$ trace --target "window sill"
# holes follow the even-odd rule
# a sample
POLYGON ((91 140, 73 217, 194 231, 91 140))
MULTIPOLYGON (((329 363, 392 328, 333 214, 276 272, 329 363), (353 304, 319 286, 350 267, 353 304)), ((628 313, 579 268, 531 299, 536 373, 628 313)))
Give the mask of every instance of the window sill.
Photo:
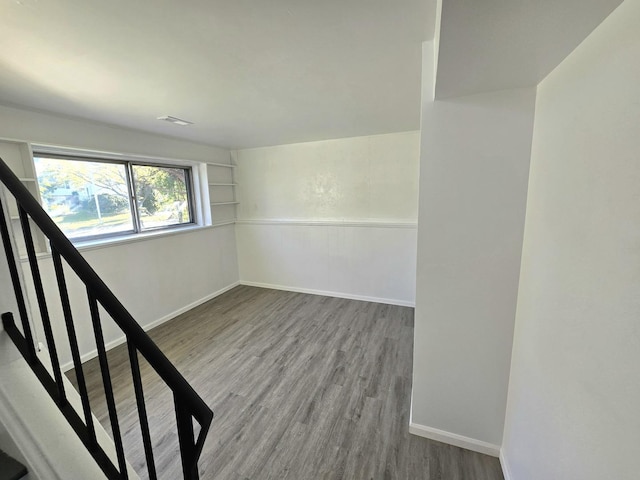
POLYGON ((181 234, 201 230, 206 226, 194 225, 175 228, 123 235, 92 240, 73 242, 75 247, 80 251, 85 251, 117 245, 131 243, 181 234))
MULTIPOLYGON (((229 225, 235 224, 235 220, 226 221, 210 225, 197 225, 172 229, 126 235, 74 243, 74 246, 81 252, 107 248, 120 245, 145 241, 196 232, 229 225)), ((38 259, 51 258, 51 252, 35 254, 38 259)), ((27 262, 29 258, 20 256, 20 262, 27 262)))

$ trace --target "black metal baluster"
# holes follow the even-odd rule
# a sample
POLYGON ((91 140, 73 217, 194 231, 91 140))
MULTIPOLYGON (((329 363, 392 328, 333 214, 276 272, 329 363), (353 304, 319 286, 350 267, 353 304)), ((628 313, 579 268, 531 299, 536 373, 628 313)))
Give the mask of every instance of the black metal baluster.
POLYGON ((36 358, 34 340, 28 318, 27 310, 15 257, 2 203, 0 201, 0 233, 4 246, 6 256, 17 304, 19 314, 29 354, 31 360, 36 358))
POLYGON ((61 406, 67 403, 62 376, 57 351, 50 320, 44 291, 35 250, 28 216, 25 210, 20 206, 18 206, 19 215, 31 270, 42 323, 52 366, 59 397, 58 401, 61 406))
POLYGON ((12 242, 11 229, 3 208, 0 203, 0 232, 4 246, 23 329, 22 333, 16 327, 11 313, 2 314, 2 320, 8 334, 52 399, 57 402, 60 410, 109 479, 128 479, 128 473, 104 340, 104 336, 99 317, 99 305, 104 308, 122 331, 126 334, 132 367, 133 378, 150 478, 156 480, 156 475, 139 364, 138 353, 145 358, 173 393, 176 410, 177 427, 184 478, 188 480, 199 479, 198 463, 214 414, 175 367, 159 349, 86 261, 20 180, 0 157, 0 181, 16 200, 23 234, 54 373, 54 379, 37 355, 26 302, 26 292, 21 284, 20 268, 12 242), (95 425, 89 410, 90 404, 74 326, 63 268, 62 258, 87 287, 92 321, 119 468, 114 463, 95 438, 95 425), (84 421, 66 399, 63 384, 64 379, 60 367, 31 231, 32 220, 51 243, 53 261, 61 297, 66 328, 76 371, 85 415, 84 421), (198 439, 194 440, 194 418, 198 421, 200 428, 198 439))
POLYGON ((174 402, 176 414, 178 436, 184 479, 187 480, 199 480, 199 474, 196 459, 196 447, 194 439, 193 418, 190 412, 181 402, 176 394, 174 394, 174 402))
POLYGON ((132 373, 134 389, 135 393, 139 416, 146 461, 150 480, 157 480, 155 465, 146 409, 142 382, 140 372, 138 354, 136 349, 132 342, 127 338, 127 343, 132 373))
POLYGON ((124 479, 128 479, 128 474, 117 413, 113 390, 111 381, 102 328, 99 316, 98 304, 96 299, 88 286, 87 291, 91 315, 95 337, 106 400, 108 409, 120 472, 124 479))
POLYGON ((89 435, 90 442, 94 445, 97 443, 96 436, 86 383, 83 370, 75 328, 73 321, 64 272, 60 255, 53 245, 51 245, 51 252, 60 295, 63 313, 73 361, 86 424, 89 435))

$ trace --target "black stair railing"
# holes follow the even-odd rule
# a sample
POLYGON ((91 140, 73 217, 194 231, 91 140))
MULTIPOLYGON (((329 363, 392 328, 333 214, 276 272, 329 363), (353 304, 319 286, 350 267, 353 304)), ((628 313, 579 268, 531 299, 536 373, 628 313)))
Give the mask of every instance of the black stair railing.
POLYGON ((37 356, 11 235, 2 203, 0 201, 0 230, 17 304, 22 331, 16 326, 12 312, 1 314, 5 330, 78 436, 109 479, 129 479, 127 465, 119 424, 99 312, 100 305, 125 334, 148 474, 151 480, 157 479, 157 475, 140 371, 138 354, 142 355, 173 393, 178 441, 184 480, 195 480, 199 478, 198 463, 206 437, 213 418, 213 412, 140 326, 63 233, 4 161, 0 157, 0 180, 16 201, 30 269, 50 359, 53 377, 37 356), (116 451, 116 465, 98 442, 68 293, 62 258, 86 286, 90 313, 98 354, 108 412, 116 451), (65 325, 82 405, 82 418, 68 402, 32 235, 30 221, 36 225, 49 242, 62 308, 65 325), (199 435, 195 438, 193 419, 200 425, 199 435))

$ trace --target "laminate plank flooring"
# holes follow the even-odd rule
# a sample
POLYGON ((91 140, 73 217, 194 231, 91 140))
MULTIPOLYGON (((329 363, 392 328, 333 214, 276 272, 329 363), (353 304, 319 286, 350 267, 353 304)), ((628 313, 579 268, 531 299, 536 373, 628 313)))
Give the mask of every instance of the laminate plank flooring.
MULTIPOLYGON (((216 414, 200 461, 201 478, 223 480, 289 479, 293 480, 354 479, 503 480, 497 459, 415 436, 408 433, 412 370, 413 308, 240 286, 150 331, 151 337, 211 407, 216 414)), ((177 444, 172 395, 142 357, 141 368, 159 479, 182 479, 177 444)), ((120 346, 109 351, 109 362, 127 458, 144 479, 147 475, 126 347, 120 346)), ((109 421, 97 358, 84 364, 93 411, 110 433, 109 421)), ((68 377, 75 382, 73 370, 68 377)))

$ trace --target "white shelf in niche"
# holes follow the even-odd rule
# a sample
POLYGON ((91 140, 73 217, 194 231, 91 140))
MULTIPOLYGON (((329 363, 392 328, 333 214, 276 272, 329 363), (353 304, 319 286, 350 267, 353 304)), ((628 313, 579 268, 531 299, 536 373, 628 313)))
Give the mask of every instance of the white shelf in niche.
MULTIPOLYGON (((12 215, 9 217, 11 221, 20 221, 20 216, 18 215, 12 215)), ((34 222, 33 218, 29 216, 28 215, 28 219, 30 222, 34 222)))
MULTIPOLYGON (((0 142, 0 149, 3 159, 11 169, 23 186, 28 189, 32 196, 40 203, 42 203, 40 196, 36 171, 33 159, 33 152, 30 144, 26 142, 3 139, 0 142)), ((24 244, 23 232, 19 225, 20 219, 15 199, 11 196, 8 200, 6 221, 10 222, 16 242, 16 247, 18 255, 22 255, 25 249, 24 244)), ((32 228, 32 233, 35 249, 37 253, 47 253, 48 249, 48 245, 46 239, 38 228, 32 228)), ((28 216, 30 222, 34 222, 32 218, 28 216)))
POLYGON ((236 165, 211 162, 206 162, 208 178, 207 180, 209 197, 209 202, 211 213, 211 221, 213 226, 225 225, 231 223, 235 223, 236 217, 236 206, 241 202, 237 202, 236 191, 237 184, 235 176, 235 169, 236 165))

